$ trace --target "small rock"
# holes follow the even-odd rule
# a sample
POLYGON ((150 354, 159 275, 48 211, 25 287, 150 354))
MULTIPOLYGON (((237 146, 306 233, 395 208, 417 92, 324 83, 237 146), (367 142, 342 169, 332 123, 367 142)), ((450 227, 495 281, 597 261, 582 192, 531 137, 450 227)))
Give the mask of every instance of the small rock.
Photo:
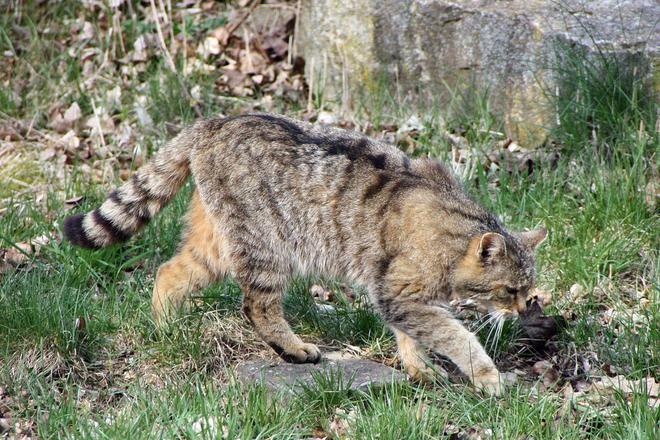
POLYGON ((264 360, 250 361, 239 364, 235 371, 238 379, 245 384, 252 384, 262 381, 265 386, 272 391, 292 393, 296 387, 304 384, 312 387, 315 383, 314 374, 335 374, 339 372, 343 377, 345 385, 350 383, 350 389, 364 391, 373 386, 382 386, 393 382, 406 381, 406 376, 401 372, 380 363, 364 359, 324 359, 318 364, 291 364, 283 362, 272 363, 264 360))
POLYGON ((337 310, 336 309, 333 305, 329 304, 316 304, 316 308, 318 313, 321 315, 332 315, 336 314, 337 310))

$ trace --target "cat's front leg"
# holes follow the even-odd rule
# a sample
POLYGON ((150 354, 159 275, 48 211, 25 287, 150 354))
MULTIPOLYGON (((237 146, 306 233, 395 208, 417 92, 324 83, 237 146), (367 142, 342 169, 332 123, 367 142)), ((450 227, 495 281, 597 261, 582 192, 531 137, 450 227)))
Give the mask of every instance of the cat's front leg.
POLYGON ((439 375, 447 378, 447 373, 441 367, 437 366, 433 368, 429 367, 431 363, 428 359, 424 350, 417 342, 402 331, 392 327, 392 330, 396 338, 399 356, 404 369, 411 379, 420 382, 430 382, 434 376, 439 375))
POLYGON ((447 311, 442 308, 401 301, 389 304, 383 311, 386 320, 395 327, 417 342, 446 357, 456 364, 459 369, 470 378, 475 387, 493 395, 500 395, 501 389, 499 373, 491 358, 485 351, 474 334, 469 331, 447 311))

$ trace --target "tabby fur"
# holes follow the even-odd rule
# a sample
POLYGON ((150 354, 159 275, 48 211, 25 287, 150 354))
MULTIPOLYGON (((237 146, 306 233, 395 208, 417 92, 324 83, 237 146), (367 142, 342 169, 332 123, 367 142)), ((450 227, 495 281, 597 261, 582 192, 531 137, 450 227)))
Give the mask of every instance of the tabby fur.
POLYGON ((343 278, 366 287, 373 304, 394 332, 404 368, 415 378, 429 374, 424 349, 449 357, 477 387, 496 394, 501 391, 498 370, 477 339, 445 307, 452 300, 474 300, 484 310, 512 316, 525 309, 525 298, 535 282, 534 250, 546 237, 545 229, 521 233, 509 233, 496 217, 472 200, 445 165, 429 158, 411 159, 396 148, 350 131, 313 125, 277 115, 258 113, 234 117, 205 119, 183 130, 93 212, 73 216, 65 220, 64 233, 70 242, 88 248, 100 248, 129 239, 169 202, 192 173, 196 188, 187 218, 187 228, 177 255, 160 267, 154 286, 152 306, 155 319, 160 324, 187 303, 190 293, 232 275, 244 292, 244 312, 260 336, 287 362, 318 362, 322 354, 315 345, 303 342, 290 328, 282 314, 282 295, 292 276, 314 274, 343 278))

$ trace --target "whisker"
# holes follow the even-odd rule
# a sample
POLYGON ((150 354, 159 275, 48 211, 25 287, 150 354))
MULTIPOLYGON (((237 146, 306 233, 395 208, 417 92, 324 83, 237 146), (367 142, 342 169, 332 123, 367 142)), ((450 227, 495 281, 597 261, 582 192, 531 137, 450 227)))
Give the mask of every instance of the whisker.
POLYGON ((503 327, 504 327, 505 319, 504 314, 500 313, 498 317, 497 328, 493 348, 497 346, 499 342, 502 335, 503 327))
POLYGON ((489 349, 494 349, 498 344, 502 334, 503 327, 505 320, 505 316, 503 312, 498 311, 493 314, 493 326, 487 337, 486 344, 489 349))
POLYGON ((491 322, 492 318, 491 313, 487 313, 478 319, 476 322, 478 326, 474 331, 475 334, 479 332, 491 322))
POLYGON ((492 311, 494 312, 489 313, 490 317, 488 323, 489 321, 492 325, 490 329, 486 338, 486 342, 485 344, 486 346, 490 346, 491 337, 493 336, 493 332, 496 331, 496 321, 497 321, 500 314, 500 312, 496 311, 492 311))

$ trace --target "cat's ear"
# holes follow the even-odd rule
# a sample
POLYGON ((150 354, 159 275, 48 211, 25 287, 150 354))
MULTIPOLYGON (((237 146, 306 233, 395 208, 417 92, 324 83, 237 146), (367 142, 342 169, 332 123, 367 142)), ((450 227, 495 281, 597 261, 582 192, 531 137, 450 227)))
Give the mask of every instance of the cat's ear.
POLYGON ((500 233, 488 232, 476 238, 479 240, 479 245, 476 252, 477 257, 483 262, 490 262, 499 257, 506 255, 506 243, 504 238, 500 233))
POLYGON ((516 233, 525 246, 532 250, 536 250, 540 244, 546 240, 547 236, 547 229, 543 227, 530 231, 516 233))

